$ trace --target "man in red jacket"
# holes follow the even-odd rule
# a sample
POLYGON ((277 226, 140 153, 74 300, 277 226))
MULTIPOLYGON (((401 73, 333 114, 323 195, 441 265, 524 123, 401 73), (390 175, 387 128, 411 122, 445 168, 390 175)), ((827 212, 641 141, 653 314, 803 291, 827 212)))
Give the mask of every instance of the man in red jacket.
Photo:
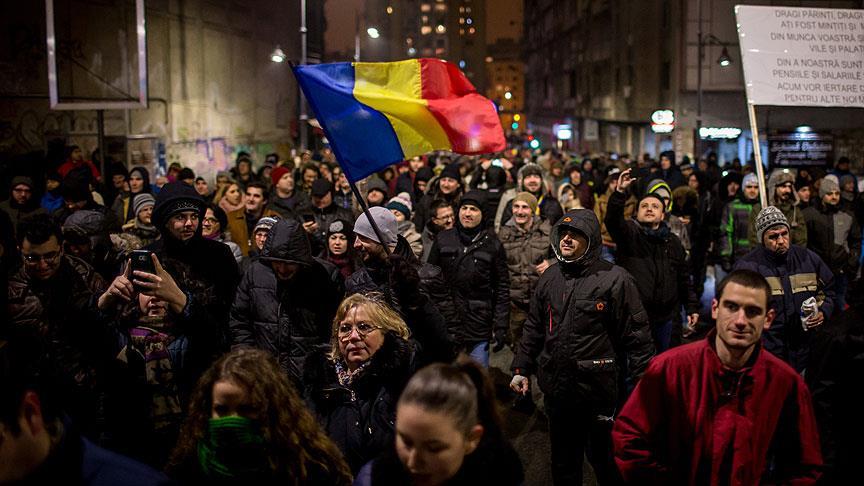
POLYGON ((626 482, 637 484, 746 485, 761 483, 807 485, 819 479, 822 460, 810 394, 802 378, 789 365, 760 348, 761 330, 770 327, 775 311, 768 309, 770 286, 762 276, 750 270, 735 270, 720 283, 712 306, 712 316, 716 321, 716 327, 705 340, 672 349, 654 358, 616 420, 613 431, 615 460, 626 482))

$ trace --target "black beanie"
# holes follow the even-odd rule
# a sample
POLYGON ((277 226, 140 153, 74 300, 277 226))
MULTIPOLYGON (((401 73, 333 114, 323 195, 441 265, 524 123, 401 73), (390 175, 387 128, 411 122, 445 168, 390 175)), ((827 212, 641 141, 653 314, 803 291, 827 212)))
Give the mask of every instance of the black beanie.
POLYGON ((177 213, 185 211, 196 210, 199 212, 199 218, 203 214, 205 206, 205 202, 193 187, 183 182, 179 181, 165 184, 157 195, 152 217, 153 223, 157 228, 163 228, 168 221, 170 217, 177 213))
POLYGON ((445 166, 441 172, 439 178, 444 178, 446 177, 454 179, 462 183, 461 174, 457 163, 452 163, 445 166))

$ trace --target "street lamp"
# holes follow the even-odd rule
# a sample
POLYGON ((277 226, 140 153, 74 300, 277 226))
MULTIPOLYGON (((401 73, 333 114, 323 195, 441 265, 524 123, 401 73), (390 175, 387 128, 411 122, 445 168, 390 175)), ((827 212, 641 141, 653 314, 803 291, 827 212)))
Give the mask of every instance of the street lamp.
POLYGON ((704 34, 702 28, 702 0, 697 0, 697 20, 698 26, 697 39, 698 43, 697 56, 697 108, 696 127, 694 145, 694 155, 697 163, 701 155, 701 138, 703 94, 702 77, 704 47, 707 45, 715 45, 724 46, 721 55, 717 60, 718 64, 722 67, 727 67, 733 64, 726 47, 733 44, 723 41, 712 34, 704 34))
POLYGON ((271 62, 280 63, 284 62, 286 55, 278 45, 270 55, 271 62))
MULTIPOLYGON (((359 63, 360 59, 361 42, 360 29, 360 18, 358 15, 355 19, 355 46, 354 61, 359 63)), ((372 39, 377 39, 382 35, 378 28, 373 26, 369 26, 366 30, 367 35, 372 39)), ((365 24, 365 18, 364 21, 365 24)))

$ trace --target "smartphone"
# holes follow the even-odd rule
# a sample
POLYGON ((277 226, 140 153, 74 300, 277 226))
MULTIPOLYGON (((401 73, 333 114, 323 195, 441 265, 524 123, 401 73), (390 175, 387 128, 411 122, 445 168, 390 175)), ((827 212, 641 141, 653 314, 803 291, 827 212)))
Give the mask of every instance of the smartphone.
POLYGON ((130 258, 130 262, 131 266, 130 271, 130 280, 134 278, 134 271, 140 271, 148 273, 155 274, 155 270, 151 256, 152 252, 145 250, 132 250, 130 258))
POLYGON ((306 223, 314 222, 315 219, 313 214, 307 214, 309 213, 301 215, 303 220, 305 224, 306 223))
POLYGON ((498 167, 502 167, 503 169, 503 162, 498 158, 492 160, 491 164, 498 167))

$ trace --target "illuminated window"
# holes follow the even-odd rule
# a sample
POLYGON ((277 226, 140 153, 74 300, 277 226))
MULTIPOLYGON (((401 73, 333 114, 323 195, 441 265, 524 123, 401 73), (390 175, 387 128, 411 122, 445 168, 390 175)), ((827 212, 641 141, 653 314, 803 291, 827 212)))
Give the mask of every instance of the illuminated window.
POLYGON ((466 23, 465 22, 465 19, 462 17, 459 18, 459 23, 462 24, 466 23))
POLYGON ((421 18, 421 22, 424 24, 428 24, 428 21, 429 19, 427 15, 422 15, 421 18))
POLYGON ((409 46, 413 44, 413 38, 409 37, 407 38, 406 39, 406 44, 409 45, 409 46))
POLYGON ((435 11, 442 12, 448 11, 447 10, 447 5, 442 3, 440 3, 435 5, 435 11))
POLYGON ((421 12, 430 12, 431 10, 431 6, 428 4, 421 4, 421 12))
POLYGON ((427 35, 431 33, 433 31, 432 30, 431 26, 425 25, 427 26, 422 26, 420 31, 422 35, 427 35))
POLYGON ((493 58, 491 56, 488 56, 485 58, 485 62, 489 63, 493 62, 493 58))
POLYGON ((436 56, 438 56, 440 57, 445 55, 446 51, 446 49, 444 48, 436 48, 435 51, 436 56))
POLYGON ((443 34, 446 33, 446 27, 442 24, 438 24, 436 28, 436 32, 439 34, 443 34))
POLYGON ((471 27, 468 31, 469 35, 472 34, 474 34, 476 31, 477 30, 473 27, 471 27))
POLYGON ((393 13, 393 7, 391 6, 387 6, 386 11, 388 15, 393 13))

